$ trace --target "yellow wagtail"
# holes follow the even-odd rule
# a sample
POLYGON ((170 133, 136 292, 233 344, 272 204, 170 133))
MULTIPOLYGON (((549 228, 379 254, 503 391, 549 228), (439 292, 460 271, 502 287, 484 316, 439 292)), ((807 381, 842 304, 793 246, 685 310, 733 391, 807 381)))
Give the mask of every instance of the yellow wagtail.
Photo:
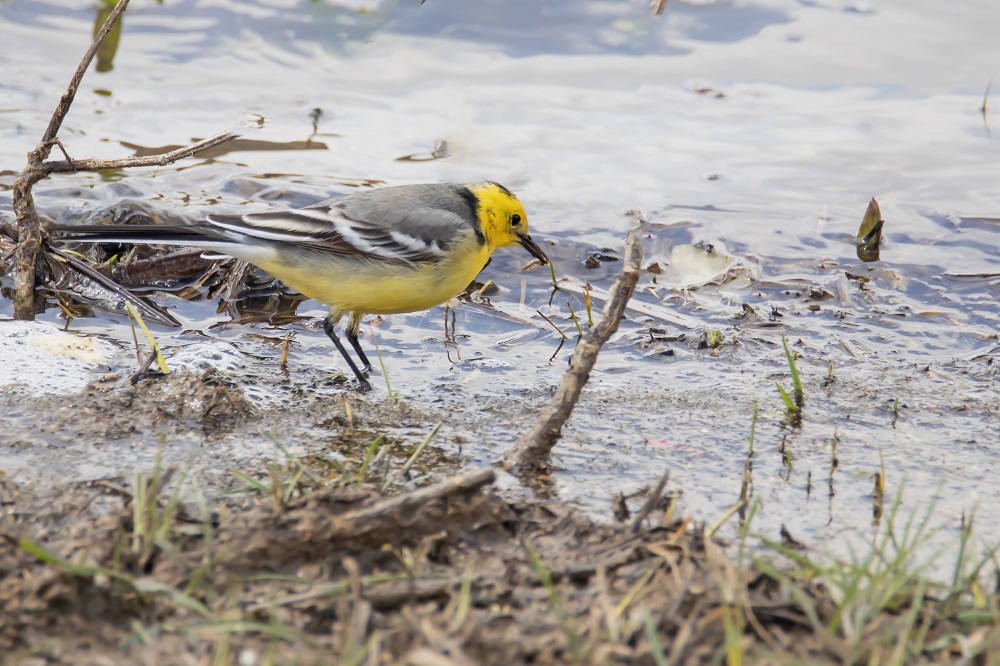
POLYGON ((514 194, 494 181, 474 184, 430 184, 387 187, 330 199, 301 209, 233 215, 209 215, 204 223, 183 226, 133 225, 58 226, 53 231, 73 233, 60 239, 66 242, 105 243, 117 242, 197 246, 218 254, 242 259, 262 268, 306 296, 330 306, 323 328, 358 379, 360 391, 370 390, 370 385, 333 330, 342 317, 349 313, 346 335, 367 373, 372 367, 358 340, 362 315, 414 312, 442 304, 465 289, 488 262, 495 248, 519 244, 544 264, 549 259, 528 234, 526 211, 514 194))

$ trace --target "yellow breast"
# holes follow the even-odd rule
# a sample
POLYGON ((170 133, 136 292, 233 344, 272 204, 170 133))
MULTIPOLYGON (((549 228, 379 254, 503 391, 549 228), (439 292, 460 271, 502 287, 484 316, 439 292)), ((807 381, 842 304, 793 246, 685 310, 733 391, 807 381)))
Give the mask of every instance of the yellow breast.
POLYGON ((427 309, 445 302, 463 291, 484 267, 492 251, 486 246, 481 247, 471 237, 451 249, 446 257, 436 262, 392 263, 295 250, 278 255, 272 260, 254 262, 262 268, 306 296, 330 306, 334 311, 380 314, 406 313, 427 309))

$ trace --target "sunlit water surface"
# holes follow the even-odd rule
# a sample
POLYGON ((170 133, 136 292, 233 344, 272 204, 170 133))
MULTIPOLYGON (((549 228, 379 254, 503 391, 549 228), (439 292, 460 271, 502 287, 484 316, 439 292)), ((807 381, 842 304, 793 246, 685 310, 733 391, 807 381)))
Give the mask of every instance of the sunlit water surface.
MULTIPOLYGON (((461 450, 474 463, 494 461, 560 378, 573 348, 534 312, 539 309, 569 334, 575 331, 568 306, 583 317, 582 283, 606 290, 621 266, 615 258, 638 210, 648 221, 645 265, 660 264, 664 273, 645 272, 628 318, 602 354, 585 395, 557 451, 554 481, 561 497, 608 517, 611 494, 652 484, 668 468, 686 514, 712 522, 737 501, 755 402, 758 406, 751 491, 761 503, 754 527, 773 537, 783 522, 801 540, 832 544, 871 539, 873 475, 884 461, 890 495, 905 487, 904 510, 921 511, 933 500, 942 543, 954 540, 963 514, 977 508, 984 543, 1000 540, 1000 400, 996 375, 1000 232, 1000 212, 1000 149, 989 128, 1000 121, 982 98, 1000 60, 1000 4, 985 0, 671 2, 659 18, 641 1, 385 2, 170 0, 162 5, 134 0, 111 71, 87 75, 60 138, 74 157, 119 157, 142 147, 184 144, 260 116, 267 124, 247 138, 271 144, 163 168, 52 178, 36 187, 37 204, 48 217, 70 223, 118 202, 144 202, 167 217, 195 220, 205 212, 300 205, 369 184, 493 179, 515 190, 529 211, 533 233, 551 251, 563 288, 553 295, 547 271, 515 272, 527 260, 519 249, 501 251, 481 277, 500 285, 490 303, 457 305, 453 341, 446 337, 444 308, 368 322, 366 345, 377 339, 395 390, 419 406, 467 404, 468 412, 447 426, 475 436, 461 450), (881 262, 862 263, 851 241, 871 196, 878 198, 886 223, 881 262), (799 427, 789 426, 774 382, 790 387, 781 334, 799 354, 807 405, 799 427), (686 264, 676 248, 692 243, 721 252, 721 264, 707 265, 693 248, 686 264), (485 405, 514 419, 475 426, 474 410, 485 405), (706 328, 722 329, 720 349, 698 349, 695 342, 706 328), (444 141, 448 158, 425 159, 444 141), (595 269, 584 265, 594 252, 605 256, 595 269)), ((0 4, 0 200, 9 218, 9 188, 91 36, 94 3, 9 0, 0 4)), ((242 349, 257 372, 278 372, 275 348, 245 335, 296 333, 291 362, 294 374, 325 373, 337 360, 314 320, 326 311, 315 301, 300 305, 296 323, 227 325, 212 303, 187 303, 161 294, 188 331, 157 330, 161 343, 175 352, 207 337, 242 349)), ((78 330, 130 344, 128 323, 115 315, 73 321, 78 330)), ((43 318, 61 324, 57 308, 43 318)))

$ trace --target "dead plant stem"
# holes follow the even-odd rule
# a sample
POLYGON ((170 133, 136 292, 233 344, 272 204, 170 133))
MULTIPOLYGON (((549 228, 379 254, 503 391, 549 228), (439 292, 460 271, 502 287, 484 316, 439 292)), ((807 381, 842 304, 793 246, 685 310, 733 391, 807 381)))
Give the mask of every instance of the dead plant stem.
POLYGON ((524 468, 542 464, 561 435, 561 430, 576 404, 603 345, 617 330, 625 308, 633 293, 639 277, 642 254, 639 238, 641 226, 631 231, 625 245, 623 269, 611 289, 602 317, 582 338, 578 344, 559 388, 548 406, 542 410, 530 431, 523 435, 504 456, 503 462, 506 466, 524 468))

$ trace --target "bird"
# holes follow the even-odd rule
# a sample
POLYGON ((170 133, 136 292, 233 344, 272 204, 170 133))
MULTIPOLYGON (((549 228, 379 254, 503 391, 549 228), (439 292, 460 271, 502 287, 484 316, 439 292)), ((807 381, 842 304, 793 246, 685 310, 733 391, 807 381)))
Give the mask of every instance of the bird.
POLYGON ((544 265, 550 260, 529 234, 527 214, 521 202, 509 189, 491 180, 469 184, 442 183, 388 186, 337 197, 298 209, 235 214, 209 214, 203 222, 186 225, 62 225, 51 228, 61 242, 159 244, 200 247, 213 256, 235 257, 259 267, 302 294, 331 308, 322 326, 356 378, 360 392, 372 390, 365 374, 373 369, 359 342, 360 325, 364 314, 397 314, 424 310, 442 304, 463 291, 490 260, 492 253, 501 247, 519 245, 544 265), (334 330, 347 314, 346 336, 362 365, 359 369, 334 330))

